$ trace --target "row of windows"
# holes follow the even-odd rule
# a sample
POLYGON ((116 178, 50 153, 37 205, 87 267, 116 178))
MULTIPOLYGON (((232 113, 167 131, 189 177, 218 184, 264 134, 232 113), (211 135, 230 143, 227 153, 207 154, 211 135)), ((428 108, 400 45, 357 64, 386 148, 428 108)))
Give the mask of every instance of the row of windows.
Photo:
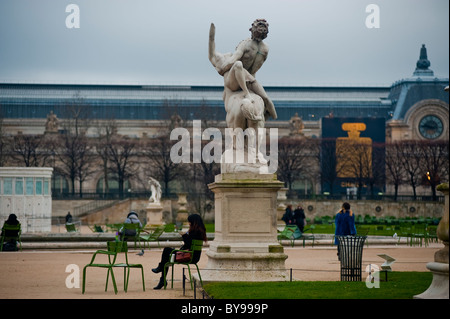
MULTIPOLYGON (((212 104, 205 106, 200 103, 184 103, 177 105, 161 105, 161 103, 150 105, 123 104, 119 105, 90 104, 87 117, 100 119, 108 118, 133 120, 138 119, 156 120, 169 119, 174 112, 187 120, 207 118, 211 120, 223 120, 226 116, 225 110, 223 106, 223 102, 212 104)), ((378 117, 389 119, 389 115, 392 111, 391 106, 383 106, 377 103, 365 103, 343 104, 334 103, 328 104, 319 104, 305 103, 301 105, 287 102, 276 103, 277 114, 280 120, 288 121, 296 113, 305 120, 318 120, 333 113, 334 116, 369 117, 378 117)), ((67 107, 59 105, 37 104, 30 105, 26 104, 3 103, 2 108, 2 116, 6 118, 46 118, 48 114, 52 111, 60 118, 64 118, 64 114, 67 114, 67 107)))
POLYGON ((50 179, 46 178, 28 177, 4 177, 0 179, 0 195, 50 195, 50 179))

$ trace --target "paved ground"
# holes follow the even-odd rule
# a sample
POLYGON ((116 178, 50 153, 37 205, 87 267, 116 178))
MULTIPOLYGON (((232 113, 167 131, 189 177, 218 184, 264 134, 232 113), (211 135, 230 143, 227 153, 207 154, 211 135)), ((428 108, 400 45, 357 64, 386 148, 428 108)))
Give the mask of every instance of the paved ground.
MULTIPOLYGON (((120 299, 124 298, 143 299, 172 299, 193 298, 193 292, 188 288, 184 297, 181 281, 181 266, 176 267, 174 289, 160 290, 152 290, 158 281, 159 276, 151 272, 151 268, 156 266, 161 254, 161 249, 154 248, 146 250, 144 256, 136 256, 137 251, 129 252, 130 263, 140 263, 144 265, 146 292, 142 291, 140 272, 135 270, 131 272, 128 293, 123 292, 123 281, 122 272, 119 268, 115 273, 119 289, 119 294, 115 295, 110 284, 108 292, 104 291, 106 275, 106 270, 89 268, 87 273, 86 294, 81 294, 81 288, 68 288, 66 281, 74 272, 66 272, 66 267, 76 265, 80 271, 80 278, 74 281, 81 286, 83 266, 88 264, 95 250, 90 249, 82 250, 33 250, 28 249, 21 252, 0 252, 0 299, 120 299)), ((336 249, 330 246, 313 247, 285 247, 285 252, 288 256, 286 263, 286 268, 293 268, 293 275, 296 280, 319 281, 340 280, 339 263, 336 254, 336 249)), ((383 261, 377 254, 388 254, 396 259, 393 269, 397 271, 427 271, 426 264, 434 259, 434 253, 441 248, 442 244, 433 244, 428 247, 409 247, 405 245, 390 245, 382 246, 372 245, 364 248, 363 257, 363 271, 368 264, 382 265, 383 261)), ((207 267, 206 247, 199 263, 200 269, 207 267)))

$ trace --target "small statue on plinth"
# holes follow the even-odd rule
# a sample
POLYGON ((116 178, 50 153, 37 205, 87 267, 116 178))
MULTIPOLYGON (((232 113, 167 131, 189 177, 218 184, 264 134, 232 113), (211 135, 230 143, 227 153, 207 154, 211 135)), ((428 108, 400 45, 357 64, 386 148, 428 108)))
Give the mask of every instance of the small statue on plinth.
POLYGON ((47 115, 47 120, 45 126, 45 133, 57 133, 58 131, 58 120, 56 114, 55 115, 53 111, 49 111, 51 112, 47 115))
POLYGON ((149 199, 149 202, 152 203, 160 203, 162 192, 160 183, 155 179, 151 177, 150 177, 148 182, 150 185, 151 195, 149 199))

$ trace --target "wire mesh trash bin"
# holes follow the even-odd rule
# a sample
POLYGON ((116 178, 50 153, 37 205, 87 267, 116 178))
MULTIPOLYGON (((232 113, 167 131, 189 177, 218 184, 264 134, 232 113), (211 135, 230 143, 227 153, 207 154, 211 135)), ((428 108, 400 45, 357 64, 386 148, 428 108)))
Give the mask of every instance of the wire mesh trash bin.
POLYGON ((368 236, 337 236, 339 242, 338 246, 339 252, 339 257, 341 269, 341 281, 362 281, 362 258, 364 243, 367 237, 368 236))

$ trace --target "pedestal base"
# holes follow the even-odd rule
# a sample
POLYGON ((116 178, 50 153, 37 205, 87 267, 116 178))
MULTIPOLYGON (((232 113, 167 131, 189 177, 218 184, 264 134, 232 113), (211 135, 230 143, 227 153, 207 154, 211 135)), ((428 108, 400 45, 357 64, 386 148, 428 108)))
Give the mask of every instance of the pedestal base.
POLYGON ((449 264, 447 263, 431 262, 427 264, 427 268, 433 273, 433 278, 432 282, 430 286, 426 291, 421 294, 414 296, 414 299, 449 299, 449 264))
POLYGON ((208 263, 205 269, 201 271, 202 278, 203 282, 246 281, 289 281, 289 274, 285 267, 285 262, 287 255, 283 253, 283 249, 277 242, 272 245, 262 245, 258 247, 254 245, 226 246, 214 247, 207 252, 208 259, 208 263), (231 252, 233 251, 242 251, 240 252, 231 252))
POLYGON ((149 203, 147 207, 146 206, 147 216, 147 224, 152 225, 162 225, 164 224, 163 219, 163 208, 161 204, 159 203, 149 203))
POLYGON ((232 281, 282 281, 289 280, 289 276, 285 268, 285 261, 288 257, 284 253, 283 248, 277 241, 277 192, 284 185, 272 174, 261 174, 247 173, 233 174, 228 173, 216 176, 215 183, 208 185, 215 194, 215 238, 207 252, 208 260, 207 266, 201 272, 203 282, 232 281))

